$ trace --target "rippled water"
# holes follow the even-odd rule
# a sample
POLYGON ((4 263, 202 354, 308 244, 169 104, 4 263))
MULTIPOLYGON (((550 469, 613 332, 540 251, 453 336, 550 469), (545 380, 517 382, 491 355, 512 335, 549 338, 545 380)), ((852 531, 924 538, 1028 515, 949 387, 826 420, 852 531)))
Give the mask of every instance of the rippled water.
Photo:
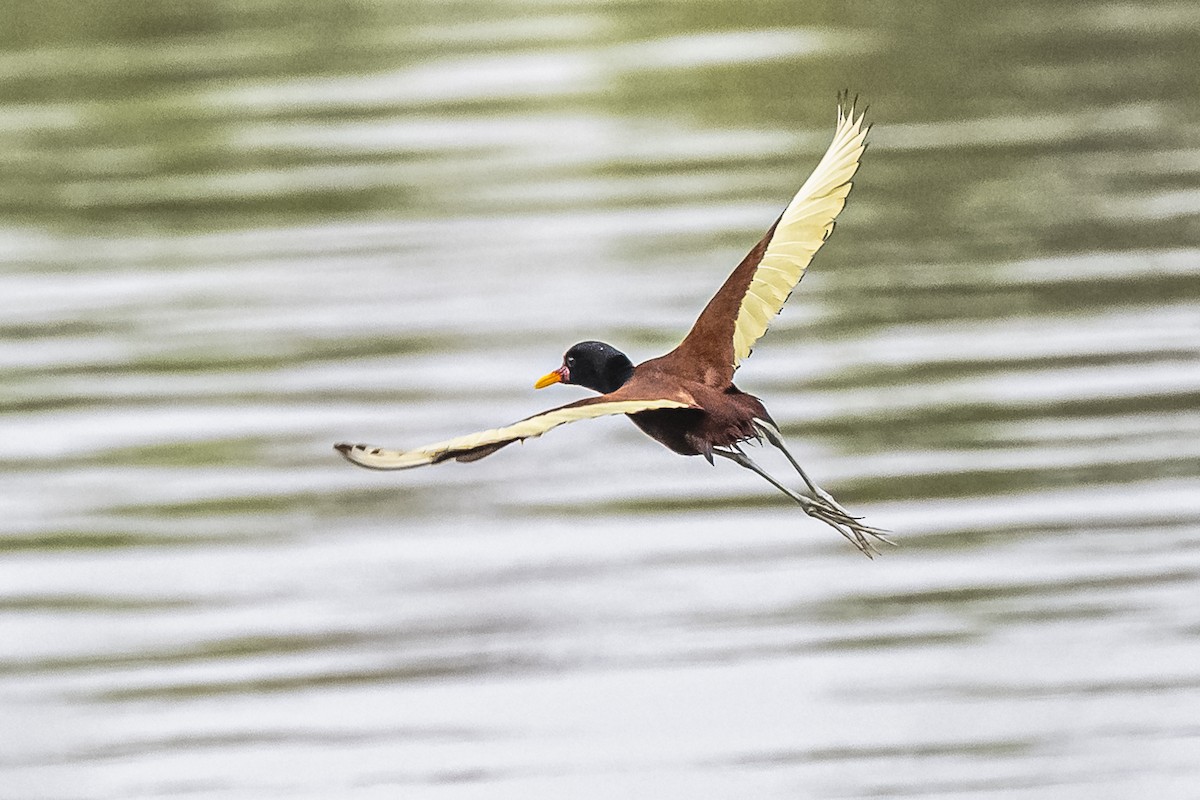
POLYGON ((271 3, 17 3, 0 33, 0 303, 4 484, 0 499, 0 795, 13 798, 514 797, 816 797, 1195 798, 1200 774, 1200 352, 1200 19, 1191 3, 883 4, 271 3), (605 338, 640 360, 666 351, 814 165, 832 133, 834 96, 845 86, 869 99, 873 141, 838 230, 738 381, 764 399, 814 476, 902 543, 871 563, 747 472, 672 455, 619 418, 572 426, 475 464, 383 475, 350 468, 329 447, 344 438, 407 446, 508 421, 579 396, 576 389, 530 390, 573 341, 605 338))

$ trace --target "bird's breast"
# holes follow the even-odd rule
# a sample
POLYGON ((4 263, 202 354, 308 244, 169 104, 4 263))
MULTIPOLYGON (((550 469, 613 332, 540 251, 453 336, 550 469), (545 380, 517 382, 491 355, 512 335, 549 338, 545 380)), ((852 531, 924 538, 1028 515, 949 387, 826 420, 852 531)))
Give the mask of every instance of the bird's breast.
POLYGON ((754 437, 756 433, 754 419, 771 420, 765 408, 757 398, 733 388, 730 392, 711 391, 711 398, 703 391, 699 391, 696 398, 699 409, 669 409, 653 410, 630 415, 633 422, 648 435, 676 453, 687 455, 709 454, 714 447, 727 447, 754 437))
POLYGON ((698 442, 695 434, 703 429, 703 420, 706 415, 704 411, 697 409, 662 409, 642 412, 630 415, 630 419, 646 434, 673 451, 682 455, 698 455, 705 451, 697 447, 698 442))

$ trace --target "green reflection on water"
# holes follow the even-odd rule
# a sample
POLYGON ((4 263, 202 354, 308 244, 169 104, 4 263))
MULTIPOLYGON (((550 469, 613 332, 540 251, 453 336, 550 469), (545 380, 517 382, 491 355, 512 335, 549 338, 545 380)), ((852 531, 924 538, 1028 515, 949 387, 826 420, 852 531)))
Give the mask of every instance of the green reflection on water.
MULTIPOLYGON (((847 86, 864 91, 874 106, 880 147, 889 148, 888 128, 912 119, 948 121, 1017 113, 1061 115, 1135 95, 1108 79, 1063 93, 1052 76, 1094 75, 1098 52, 1118 63, 1153 49, 1154 60, 1113 75, 1138 84, 1138 99, 1175 105, 1200 82, 1189 29, 1166 23, 1143 30, 1135 47, 1114 19, 1111 31, 1075 31, 1061 20, 1082 18, 1090 4, 1079 2, 1006 6, 941 2, 900 10, 884 2, 633 3, 605 6, 603 14, 567 8, 542 9, 540 19, 521 19, 518 5, 479 3, 360 2, 340 3, 91 3, 86 15, 73 3, 18 0, 7 5, 0 102, 30 114, 29 125, 10 138, 10 155, 0 163, 0 213, 12 223, 97 230, 238 227, 341 217, 453 212, 454 200, 441 187, 404 171, 445 158, 445 149, 415 150, 396 142, 366 154, 338 148, 266 143, 242 136, 252 121, 272 134, 298 122, 335 129, 342 122, 401 124, 423 116, 447 120, 566 111, 614 117, 647 116, 681 126, 807 133, 825 128, 834 92, 847 86), (404 99, 421 75, 405 70, 424 63, 442 67, 485 52, 504 68, 528 55, 548 54, 547 81, 575 63, 598 75, 554 90, 404 99), (328 81, 392 75, 398 91, 363 95, 330 88, 328 81), (361 167, 397 167, 393 177, 342 185, 337 173, 361 167), (326 101, 280 100, 276 90, 313 86, 326 101), (742 41, 741 52, 716 51, 706 38, 742 41), (295 180, 308 168, 329 169, 329 180, 295 180)), ((897 253, 895 237, 937 257, 953 239, 967 252, 990 253, 984 245, 1022 249, 1072 234, 1053 221, 1086 200, 1070 184, 1089 180, 1085 164, 1051 181, 1032 179, 1027 163, 1063 151, 1052 139, 1038 145, 984 146, 951 161, 934 151, 895 151, 869 159, 863 174, 874 203, 892 206, 857 246, 897 253), (958 218, 960 207, 991 220, 994 239, 981 242, 979 226, 958 218), (988 200, 961 205, 967 185, 987 186, 988 200)), ((786 194, 796 153, 758 153, 701 168, 726 172, 755 168, 786 194)), ((557 178, 631 174, 656 166, 617 162, 560 169, 557 178)), ((1091 246, 1145 230, 1113 219, 1111 227, 1078 229, 1091 246)), ((1130 147, 1164 144, 1164 129, 1134 128, 1120 140, 1130 147)), ((1100 133, 1096 139, 1075 138, 1066 149, 1085 156, 1113 144, 1100 133)), ((1199 185, 1195 169, 1172 177, 1184 189, 1199 185)), ((685 163, 661 166, 667 176, 689 168, 685 163)), ((757 199, 773 198, 775 186, 765 186, 757 199)), ((550 176, 551 164, 527 168, 550 176)))

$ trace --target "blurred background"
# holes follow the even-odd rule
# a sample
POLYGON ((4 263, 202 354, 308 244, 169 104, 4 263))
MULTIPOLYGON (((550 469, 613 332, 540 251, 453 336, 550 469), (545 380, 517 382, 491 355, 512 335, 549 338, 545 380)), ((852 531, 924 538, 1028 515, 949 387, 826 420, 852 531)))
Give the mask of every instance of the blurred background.
POLYGON ((513 2, 9 0, 0 32, 0 461, 0 796, 16 798, 616 798, 1195 798, 1200 775, 1200 22, 1193 2, 513 2), (837 91, 847 88, 870 104, 872 143, 836 232, 737 382, 765 400, 814 478, 902 544, 870 562, 747 471, 674 456, 618 417, 570 427, 480 462, 392 475, 351 468, 330 449, 335 440, 410 446, 511 421, 584 395, 582 389, 530 387, 578 339, 603 338, 641 360, 667 351, 805 178, 832 137, 837 91))

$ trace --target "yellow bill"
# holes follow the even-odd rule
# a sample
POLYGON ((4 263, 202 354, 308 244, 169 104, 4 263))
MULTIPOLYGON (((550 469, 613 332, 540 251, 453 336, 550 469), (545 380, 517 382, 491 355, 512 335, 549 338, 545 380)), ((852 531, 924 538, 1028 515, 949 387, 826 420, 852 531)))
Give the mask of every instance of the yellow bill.
POLYGON ((547 374, 538 379, 534 385, 534 389, 541 389, 556 383, 569 381, 569 374, 566 370, 566 365, 558 369, 547 374))

